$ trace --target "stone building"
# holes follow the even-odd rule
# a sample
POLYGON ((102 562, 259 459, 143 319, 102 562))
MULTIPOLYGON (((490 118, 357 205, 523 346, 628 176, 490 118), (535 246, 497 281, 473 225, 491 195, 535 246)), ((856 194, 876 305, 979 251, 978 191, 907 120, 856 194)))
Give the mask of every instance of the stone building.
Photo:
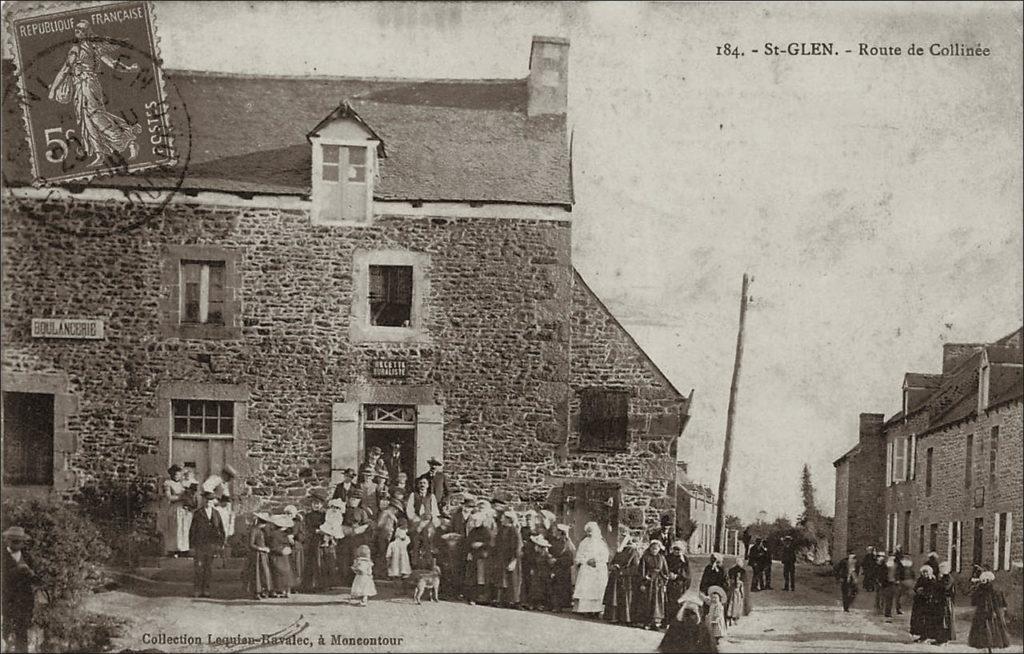
POLYGON ((1006 574, 1021 565, 1024 471, 1022 431, 1022 333, 1020 329, 994 342, 944 345, 941 374, 906 373, 902 387, 902 410, 884 421, 881 414, 862 414, 858 444, 836 461, 836 548, 860 550, 870 544, 892 550, 898 546, 918 561, 934 550, 957 571, 969 572, 973 564, 989 565, 999 576, 1019 585, 1019 576, 1006 574))
POLYGON ((571 258, 573 187, 566 114, 569 43, 563 39, 536 37, 526 79, 432 81, 257 76, 185 71, 167 72, 178 145, 189 148, 186 166, 147 175, 105 177, 59 188, 32 189, 18 103, 6 103, 4 119, 3 321, 4 483, 11 491, 71 493, 90 479, 160 477, 171 462, 193 464, 201 476, 229 462, 242 472, 234 490, 245 509, 298 500, 313 488, 329 488, 344 468, 356 467, 372 445, 401 444, 410 477, 424 471, 431 456, 443 460, 454 489, 481 495, 506 494, 513 503, 547 503, 578 528, 587 520, 649 528, 673 505, 676 446, 686 423, 689 398, 679 393, 578 275, 571 258))

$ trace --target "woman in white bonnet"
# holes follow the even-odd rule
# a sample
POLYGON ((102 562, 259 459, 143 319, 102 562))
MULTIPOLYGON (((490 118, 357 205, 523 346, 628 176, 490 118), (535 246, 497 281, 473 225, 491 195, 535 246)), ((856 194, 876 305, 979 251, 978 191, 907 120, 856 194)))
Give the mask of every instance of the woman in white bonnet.
POLYGON ((995 576, 993 572, 985 570, 972 580, 971 601, 975 609, 967 643, 971 648, 984 649, 990 652, 994 649, 1001 649, 1010 645, 1005 618, 1006 604, 1003 593, 994 587, 995 576))
POLYGON ((573 594, 574 604, 574 612, 599 616, 603 609, 603 600, 608 580, 608 564, 610 553, 597 522, 590 521, 584 527, 585 537, 580 541, 576 555, 575 562, 578 567, 575 589, 573 594))

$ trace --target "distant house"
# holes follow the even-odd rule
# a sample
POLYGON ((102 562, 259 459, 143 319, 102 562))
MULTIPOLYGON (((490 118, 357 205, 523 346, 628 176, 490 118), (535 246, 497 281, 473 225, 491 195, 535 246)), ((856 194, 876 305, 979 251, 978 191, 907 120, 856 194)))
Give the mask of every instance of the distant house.
MULTIPOLYGON (((182 100, 170 110, 179 143, 192 145, 187 167, 34 189, 18 103, 6 103, 4 116, 3 325, 4 491, 69 494, 89 480, 158 478, 172 462, 193 465, 201 476, 230 463, 241 472, 233 493, 244 510, 295 502, 312 489, 330 489, 345 468, 357 468, 370 447, 401 443, 409 477, 425 472, 429 458, 443 460, 454 490, 507 496, 514 504, 549 505, 580 534, 583 523, 596 519, 613 539, 618 523, 649 529, 674 505, 675 458, 690 405, 574 270, 571 245, 573 186, 566 115, 569 43, 562 38, 535 37, 526 78, 501 80, 401 80, 270 76, 169 70, 168 85, 182 100)), ((5 87, 11 86, 11 66, 5 61, 5 87)))
MULTIPOLYGON (((680 464, 676 486, 676 523, 678 533, 686 533, 692 522, 693 530, 686 540, 689 552, 697 554, 714 552, 717 510, 716 497, 714 493, 709 487, 687 480, 685 470, 685 464, 680 464)), ((739 541, 739 535, 736 530, 726 530, 723 554, 736 555, 741 554, 743 545, 739 541)))
POLYGON ((992 343, 945 344, 941 374, 906 373, 902 386, 902 409, 885 421, 883 414, 861 414, 858 444, 834 462, 836 473, 835 551, 861 551, 870 544, 891 551, 897 546, 920 562, 932 551, 951 563, 954 570, 967 575, 975 564, 989 566, 1001 579, 1016 579, 1015 595, 1020 596, 1019 575, 1006 575, 1022 562, 1022 507, 1024 483, 1022 416, 1024 358, 1021 345, 1021 328, 992 343))

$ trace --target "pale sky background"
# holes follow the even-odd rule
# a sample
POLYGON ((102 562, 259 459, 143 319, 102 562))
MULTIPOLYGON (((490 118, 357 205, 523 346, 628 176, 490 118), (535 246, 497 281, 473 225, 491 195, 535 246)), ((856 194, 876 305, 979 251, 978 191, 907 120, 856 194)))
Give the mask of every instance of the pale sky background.
POLYGON ((858 413, 897 411, 904 371, 938 372, 943 342, 994 340, 1022 323, 1022 21, 1020 3, 922 4, 346 4, 158 4, 156 20, 167 67, 241 72, 431 78, 525 78, 532 34, 570 37, 570 118, 575 134, 574 264, 681 391, 697 390, 681 452, 695 478, 717 488, 743 270, 755 274, 738 406, 729 510, 749 521, 758 513, 798 515, 800 466, 810 463, 823 511, 834 511, 833 461, 856 442, 858 413), (988 58, 891 57, 769 57, 748 52, 770 40, 783 45, 791 41, 830 41, 855 51, 859 42, 893 45, 963 42, 992 48, 988 58), (715 56, 715 46, 729 41, 748 51, 742 59, 715 56))

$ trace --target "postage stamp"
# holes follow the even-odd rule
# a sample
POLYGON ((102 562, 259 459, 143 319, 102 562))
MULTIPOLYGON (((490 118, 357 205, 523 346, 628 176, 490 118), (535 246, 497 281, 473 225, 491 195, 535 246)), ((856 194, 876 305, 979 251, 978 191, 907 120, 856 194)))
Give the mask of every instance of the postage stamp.
POLYGON ((44 185, 60 181, 85 180, 101 175, 124 175, 177 162, 154 21, 153 6, 146 1, 99 4, 51 5, 8 11, 6 17, 30 157, 34 185, 44 185))

